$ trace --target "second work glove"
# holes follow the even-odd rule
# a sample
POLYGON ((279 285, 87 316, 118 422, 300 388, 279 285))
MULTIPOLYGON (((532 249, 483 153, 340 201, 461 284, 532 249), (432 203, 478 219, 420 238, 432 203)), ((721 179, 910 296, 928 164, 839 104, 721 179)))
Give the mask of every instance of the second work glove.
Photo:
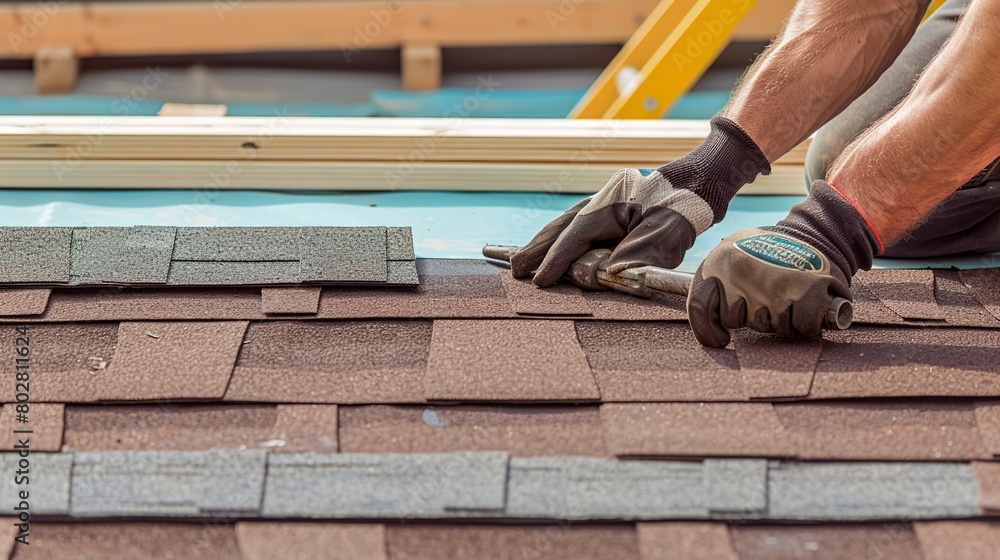
POLYGON ((787 217, 775 226, 740 231, 724 240, 701 264, 692 282, 687 302, 689 321, 697 339, 705 346, 724 347, 730 342, 729 330, 746 327, 763 332, 772 332, 791 337, 819 335, 834 296, 851 300, 850 279, 860 268, 870 269, 875 252, 881 250, 880 242, 855 208, 826 182, 816 180, 806 201, 793 207, 787 217))
POLYGON ((613 273, 640 266, 677 267, 697 236, 724 217, 728 204, 739 189, 762 173, 770 173, 769 162, 754 141, 735 122, 717 116, 711 122, 711 133, 700 146, 687 155, 655 170, 626 169, 618 172, 597 194, 580 202, 544 228, 534 238, 511 257, 512 274, 516 277, 528 276, 537 268, 534 283, 540 286, 550 286, 560 279, 573 262, 600 243, 616 246, 608 262, 608 270, 613 273))

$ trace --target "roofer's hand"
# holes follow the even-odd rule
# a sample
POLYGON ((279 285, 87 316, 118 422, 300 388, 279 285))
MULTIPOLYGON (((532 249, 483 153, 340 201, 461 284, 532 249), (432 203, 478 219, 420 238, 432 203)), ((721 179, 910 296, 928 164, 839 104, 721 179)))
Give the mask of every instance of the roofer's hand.
POLYGON ((617 244, 608 264, 608 270, 613 273, 629 268, 648 265, 667 268, 677 267, 697 236, 724 217, 729 202, 740 188, 755 179, 759 173, 770 173, 770 166, 765 156, 751 138, 732 121, 719 117, 711 120, 711 133, 701 145, 689 154, 656 170, 626 169, 618 172, 605 187, 593 196, 580 202, 541 230, 531 241, 510 257, 514 277, 528 276, 537 268, 534 283, 542 287, 556 283, 574 261, 600 243, 617 244))
POLYGON ((835 296, 851 300, 850 279, 859 268, 870 269, 873 256, 880 247, 875 236, 857 210, 834 189, 824 181, 815 181, 806 201, 794 207, 786 218, 773 227, 743 230, 727 238, 708 255, 695 274, 687 301, 689 321, 697 339, 705 346, 724 347, 730 342, 729 329, 749 327, 762 332, 773 332, 786 336, 812 336, 820 334, 823 321, 835 296))

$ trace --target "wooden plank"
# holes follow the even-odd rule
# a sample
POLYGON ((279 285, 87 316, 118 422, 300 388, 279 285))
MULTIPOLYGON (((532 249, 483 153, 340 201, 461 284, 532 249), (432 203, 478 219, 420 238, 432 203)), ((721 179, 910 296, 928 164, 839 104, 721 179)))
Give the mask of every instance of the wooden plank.
MULTIPOLYGON (((661 164, 682 156, 698 146, 710 130, 707 120, 659 120, 625 121, 545 119, 466 119, 225 117, 0 117, 0 157, 16 160, 160 160, 293 161, 490 162, 542 162, 575 165, 594 163, 633 165, 637 162, 661 164)), ((803 164, 808 140, 781 159, 780 164, 803 164)))
POLYGON ((34 72, 36 91, 40 94, 63 94, 71 92, 74 88, 79 72, 79 59, 71 46, 45 46, 36 52, 34 58, 34 72))
MULTIPOLYGON (((428 42, 444 46, 528 45, 624 43, 657 4, 658 0, 415 0, 402 2, 379 0, 311 1, 303 0, 219 0, 200 2, 166 0, 154 2, 12 2, 0 4, 0 35, 8 39, 0 43, 0 58, 32 58, 39 49, 48 45, 69 44, 81 57, 230 52, 321 50, 342 50, 346 56, 366 48, 396 48, 408 42, 428 42)), ((734 32, 736 40, 765 40, 775 36, 795 0, 761 0, 734 32)))
POLYGON ((349 61, 350 54, 368 48, 395 48, 411 42, 451 46, 586 44, 622 43, 633 33, 658 0, 433 0, 392 1, 354 0, 330 1, 300 0, 223 0, 191 2, 166 0, 152 2, 13 2, 0 5, 0 54, 3 58, 30 58, 42 47, 55 44, 71 46, 80 57, 269 51, 340 50, 349 61))
POLYGON ((220 117, 225 116, 229 110, 225 104, 198 104, 176 103, 165 103, 160 109, 157 114, 161 116, 186 117, 203 117, 207 116, 220 117))
MULTIPOLYGON (((108 160, 72 162, 64 160, 20 160, 0 159, 0 188, 123 189, 189 189, 213 191, 223 189, 393 191, 402 190, 485 191, 515 192, 592 193, 602 187, 613 174, 622 167, 656 167, 656 161, 634 161, 611 164, 568 164, 501 162, 484 163, 394 162, 385 161, 363 162, 212 161, 108 160)), ((771 176, 762 176, 740 194, 805 194, 802 165, 774 165, 771 176)))
POLYGON ((441 88, 442 68, 442 55, 440 46, 427 44, 406 44, 401 47, 401 63, 403 88, 407 91, 415 91, 434 90, 441 88))

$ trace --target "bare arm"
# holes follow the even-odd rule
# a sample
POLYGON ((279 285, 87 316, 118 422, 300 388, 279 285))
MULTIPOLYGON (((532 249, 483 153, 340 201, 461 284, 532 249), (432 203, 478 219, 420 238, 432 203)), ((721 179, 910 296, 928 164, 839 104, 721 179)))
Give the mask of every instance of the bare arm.
POLYGON ((996 53, 1000 52, 1000 0, 980 0, 972 3, 950 39, 928 66, 910 93, 895 110, 871 127, 849 146, 831 168, 827 179, 852 201, 881 237, 885 245, 891 245, 919 223, 934 207, 1000 155, 1000 69, 996 65, 996 53))
POLYGON ((836 115, 871 86, 892 63, 912 36, 929 4, 929 0, 799 0, 778 38, 748 71, 722 115, 739 124, 759 146, 769 161, 773 162, 836 115))

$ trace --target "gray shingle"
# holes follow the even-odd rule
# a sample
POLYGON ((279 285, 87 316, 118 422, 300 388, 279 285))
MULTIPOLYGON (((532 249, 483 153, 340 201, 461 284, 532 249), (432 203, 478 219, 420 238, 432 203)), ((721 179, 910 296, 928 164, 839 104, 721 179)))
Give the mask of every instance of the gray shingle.
POLYGON ((296 261, 300 259, 299 238, 300 228, 258 227, 188 227, 177 229, 173 260, 183 261, 296 261))
POLYGON ((621 461, 591 458, 510 458, 507 513, 509 517, 522 518, 579 519, 647 519, 702 518, 708 515, 703 488, 703 464, 696 462, 641 461, 621 461))
POLYGON ((225 512, 259 512, 261 507, 265 480, 267 454, 265 450, 216 450, 209 454, 206 464, 204 490, 198 505, 202 511, 225 512))
POLYGON ((755 516, 764 513, 767 508, 767 485, 768 465, 766 459, 707 459, 703 462, 704 480, 704 491, 708 508, 711 512, 730 513, 755 516))
POLYGON ((306 282, 385 282, 387 278, 386 249, 387 244, 386 227, 310 227, 299 229, 302 280, 306 282))
POLYGON ((28 227, 0 227, 0 282, 9 283, 68 283, 70 279, 72 228, 28 227))
POLYGON ((167 283, 174 286, 223 285, 262 285, 296 283, 301 282, 300 264, 296 262, 218 262, 172 261, 167 283))
POLYGON ((412 231, 410 227, 389 227, 387 230, 387 245, 386 258, 390 261, 411 261, 415 259, 414 247, 412 235, 412 231))
POLYGON ((397 285, 417 285, 419 281, 416 265, 414 261, 387 261, 387 283, 397 285))
POLYGON ((88 517, 131 516, 207 516, 215 514, 237 512, 243 515, 256 514, 259 509, 266 465, 266 450, 205 452, 167 452, 149 451, 76 453, 73 469, 71 510, 73 516, 88 517))
POLYGON ((166 283, 173 251, 176 227, 160 227, 137 226, 133 227, 107 227, 77 228, 73 230, 72 251, 71 282, 75 284, 94 284, 105 283, 128 284, 161 284, 166 283))
POLYGON ((0 508, 9 515, 16 510, 12 509, 20 502, 19 492, 25 490, 29 492, 28 499, 31 514, 66 515, 70 508, 70 484, 73 461, 73 455, 69 453, 31 453, 28 458, 28 485, 16 485, 15 473, 19 470, 20 457, 15 453, 0 453, 0 508))
POLYGON ((769 517, 773 519, 802 520, 859 520, 892 518, 919 519, 978 516, 979 485, 970 464, 934 463, 776 463, 770 466, 768 478, 769 517))
POLYGON ((384 517, 388 518, 419 517, 457 517, 468 511, 494 511, 499 517, 504 507, 508 457, 504 453, 396 454, 274 454, 269 457, 267 482, 262 512, 265 517, 384 517))

